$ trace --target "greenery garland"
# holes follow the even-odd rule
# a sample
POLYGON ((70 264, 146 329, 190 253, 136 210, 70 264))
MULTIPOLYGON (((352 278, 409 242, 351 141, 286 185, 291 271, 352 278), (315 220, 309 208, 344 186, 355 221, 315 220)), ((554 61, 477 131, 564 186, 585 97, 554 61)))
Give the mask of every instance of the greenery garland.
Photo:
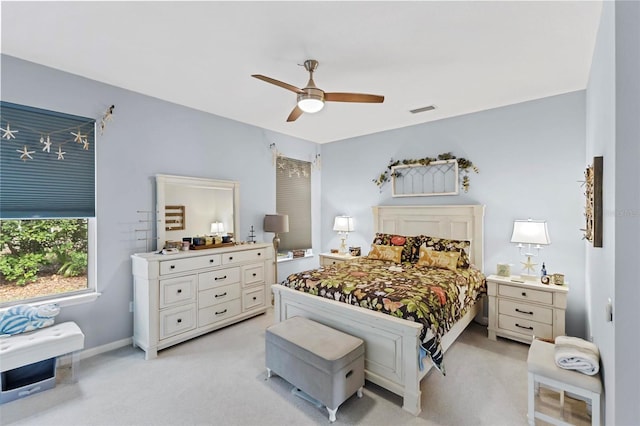
POLYGON ((470 170, 479 173, 479 170, 471 161, 464 158, 457 158, 449 152, 440 154, 435 158, 427 157, 419 159, 415 159, 395 160, 391 159, 386 170, 375 179, 372 180, 378 187, 382 187, 387 182, 394 176, 400 176, 397 171, 393 176, 391 172, 392 167, 400 165, 417 165, 428 166, 431 162, 443 160, 457 160, 459 173, 463 175, 461 181, 461 186, 465 192, 468 192, 470 183, 468 174, 470 170))

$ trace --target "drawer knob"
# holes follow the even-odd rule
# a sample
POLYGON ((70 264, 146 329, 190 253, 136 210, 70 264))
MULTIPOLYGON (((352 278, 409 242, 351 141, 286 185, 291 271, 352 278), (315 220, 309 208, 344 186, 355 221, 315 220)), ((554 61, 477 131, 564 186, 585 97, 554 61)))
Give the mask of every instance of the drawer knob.
POLYGON ((254 296, 253 299, 254 301, 257 300, 257 297, 254 296))
POLYGON ((515 326, 520 328, 529 330, 533 330, 533 327, 529 326, 524 326, 520 325, 517 323, 516 322, 515 326))
POLYGON ((228 260, 229 258, 229 260, 233 260, 233 256, 229 256, 228 260))
POLYGON ((177 320, 177 323, 181 323, 182 321, 181 317, 180 319, 179 317, 177 320))
POLYGON ((210 259, 209 261, 210 263, 214 263, 214 259, 210 259))
POLYGON ((257 255, 260 256, 261 256, 261 252, 258 252, 257 255))
POLYGON ((226 296, 227 294, 227 292, 221 294, 217 294, 216 293, 215 298, 222 297, 226 296))
POLYGON ((226 313, 227 311, 227 309, 224 310, 219 312, 215 312, 215 315, 221 315, 226 313))
POLYGON ((532 315, 535 313, 531 311, 523 311, 517 308, 515 308, 515 311, 519 313, 525 314, 532 315))
POLYGON ((255 277, 258 275, 255 273, 253 273, 252 276, 255 277))
POLYGON ((170 265, 170 269, 175 269, 175 265, 170 265))
POLYGON ((178 289, 177 292, 179 294, 183 293, 182 292, 182 289, 178 289))
POLYGON ((525 297, 527 296, 526 292, 522 292, 522 296, 525 297))
POLYGON ((215 280, 222 280, 227 278, 226 274, 225 276, 219 277, 215 277, 214 281, 215 280))

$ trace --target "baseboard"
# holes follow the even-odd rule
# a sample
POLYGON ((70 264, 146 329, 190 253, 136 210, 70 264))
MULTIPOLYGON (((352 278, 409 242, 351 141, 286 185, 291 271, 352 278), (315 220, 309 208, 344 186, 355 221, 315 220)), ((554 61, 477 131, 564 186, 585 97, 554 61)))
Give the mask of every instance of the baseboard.
MULTIPOLYGON (((132 345, 132 337, 129 337, 103 345, 87 349, 80 352, 80 360, 85 359, 120 348, 128 345, 132 345)), ((71 355, 67 354, 58 358, 58 365, 62 366, 71 364, 71 355)))

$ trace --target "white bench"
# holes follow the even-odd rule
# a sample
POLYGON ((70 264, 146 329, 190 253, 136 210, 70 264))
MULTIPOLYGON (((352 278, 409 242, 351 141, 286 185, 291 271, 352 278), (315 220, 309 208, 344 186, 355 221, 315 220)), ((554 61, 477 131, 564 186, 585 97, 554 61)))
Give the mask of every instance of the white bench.
MULTIPOLYGON (((0 384, 4 384, 1 389, 7 389, 5 381, 13 379, 18 382, 29 382, 29 366, 40 370, 47 367, 39 363, 53 359, 52 364, 55 372, 56 358, 62 355, 71 354, 72 362, 72 381, 77 380, 80 349, 84 349, 84 335, 75 322, 65 322, 33 331, 0 338, 0 384)), ((43 390, 52 388, 55 384, 55 375, 44 380, 37 380, 37 376, 43 376, 43 371, 34 371, 33 376, 36 382, 19 385, 15 388, 0 392, 0 403, 7 402, 43 390)))
POLYGON ((528 421, 530 425, 534 426, 536 418, 555 425, 570 425, 568 423, 537 411, 535 404, 535 395, 538 394, 539 385, 545 385, 552 389, 560 391, 561 408, 564 408, 564 391, 569 392, 590 401, 592 408, 591 413, 593 426, 600 425, 602 413, 601 409, 602 385, 599 373, 592 376, 578 372, 558 367, 555 362, 555 345, 538 339, 533 339, 528 355, 528 421))
POLYGON ((319 406, 326 405, 331 423, 336 420, 336 413, 340 405, 355 393, 361 398, 364 384, 364 344, 362 340, 303 317, 293 317, 268 327, 265 334, 266 344, 265 358, 268 378, 274 372, 311 397, 311 400, 303 394, 293 392, 314 403, 319 400, 319 406))

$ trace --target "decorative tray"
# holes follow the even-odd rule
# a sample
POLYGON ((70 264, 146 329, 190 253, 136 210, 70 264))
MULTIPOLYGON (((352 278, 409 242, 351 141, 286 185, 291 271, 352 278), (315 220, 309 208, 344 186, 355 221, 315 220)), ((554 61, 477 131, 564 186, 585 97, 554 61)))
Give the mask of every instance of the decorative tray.
POLYGON ((235 243, 233 242, 227 242, 229 243, 224 243, 205 245, 191 245, 190 248, 192 250, 198 250, 215 248, 231 246, 235 245, 235 243))

